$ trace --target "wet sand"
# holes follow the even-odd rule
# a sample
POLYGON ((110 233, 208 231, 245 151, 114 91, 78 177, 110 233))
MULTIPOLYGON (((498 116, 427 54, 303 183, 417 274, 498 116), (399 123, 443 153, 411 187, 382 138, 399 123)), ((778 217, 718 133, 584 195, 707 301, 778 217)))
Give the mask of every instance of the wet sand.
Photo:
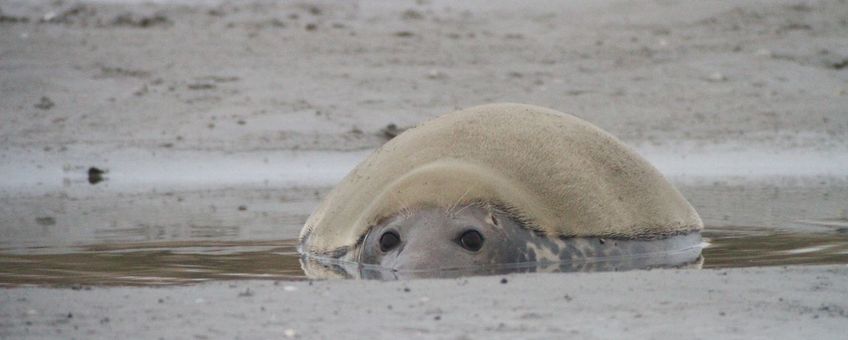
MULTIPOLYGON (((531 103, 574 114, 614 134, 646 156, 685 193, 709 226, 845 232, 848 170, 848 21, 848 8, 843 1, 744 1, 700 2, 546 1, 531 9, 512 2, 334 2, 220 5, 200 0, 161 4, 6 0, 0 4, 0 222, 3 248, 60 252, 80 245, 205 239, 218 241, 290 239, 316 203, 357 158, 382 144, 391 134, 390 124, 402 129, 456 108, 501 101, 531 103), (91 182, 91 167, 105 171, 101 182, 91 182)), ((642 338, 840 338, 848 329, 845 266, 819 266, 552 275, 537 274, 497 277, 399 282, 351 281, 304 282, 230 281, 179 287, 3 288, 0 292, 0 338, 271 338, 396 337, 461 338, 515 337, 642 338)))
POLYGON ((846 151, 848 127, 847 47, 844 42, 848 10, 841 1, 745 1, 652 3, 642 6, 620 1, 546 1, 518 8, 512 2, 468 1, 375 2, 251 3, 236 5, 214 5, 214 1, 178 1, 173 5, 155 4, 115 5, 108 2, 7 1, 2 4, 0 47, 2 60, 0 140, 6 155, 14 147, 46 151, 52 157, 100 163, 108 161, 108 151, 124 148, 237 151, 256 150, 353 150, 377 148, 385 139, 384 129, 391 123, 402 129, 454 109, 507 100, 549 107, 584 118, 632 145, 665 146, 686 153, 723 144, 748 151, 798 149, 846 151))
POLYGON ((607 339, 612 338, 661 339, 838 339, 845 335, 848 318, 848 266, 833 266, 779 267, 720 270, 662 270, 613 273, 533 274, 399 282, 355 281, 276 282, 262 281, 215 282, 183 287, 157 288, 97 288, 79 287, 72 289, 21 288, 0 290, 0 338, 256 338, 430 338, 434 339, 555 338, 607 339))

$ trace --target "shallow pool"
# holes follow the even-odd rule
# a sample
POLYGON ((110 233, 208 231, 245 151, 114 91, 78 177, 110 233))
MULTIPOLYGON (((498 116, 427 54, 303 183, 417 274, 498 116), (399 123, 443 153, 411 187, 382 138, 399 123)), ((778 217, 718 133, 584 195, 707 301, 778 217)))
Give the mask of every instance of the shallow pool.
MULTIPOLYGON (((296 248, 295 238, 309 213, 330 188, 326 187, 249 187, 151 192, 124 191, 109 187, 108 181, 97 185, 71 183, 59 193, 0 195, 0 285, 47 285, 70 286, 103 285, 160 285, 185 284, 213 280, 252 279, 287 280, 306 280, 296 248)), ((703 261, 693 267, 717 268, 848 263, 848 186, 845 179, 830 177, 755 181, 730 180, 675 183, 698 211, 705 223, 703 261)))
MULTIPOLYGON (((0 285, 24 285, 28 284, 70 286, 103 285, 154 285, 187 284, 212 280, 253 279, 286 280, 306 280, 296 248, 296 240, 276 241, 236 241, 230 242, 206 241, 159 242, 93 245, 76 248, 73 252, 54 254, 0 254, 0 285)), ((703 250, 703 268, 717 268, 848 263, 848 229, 831 233, 798 233, 759 229, 707 228, 703 235, 708 244, 703 250)))

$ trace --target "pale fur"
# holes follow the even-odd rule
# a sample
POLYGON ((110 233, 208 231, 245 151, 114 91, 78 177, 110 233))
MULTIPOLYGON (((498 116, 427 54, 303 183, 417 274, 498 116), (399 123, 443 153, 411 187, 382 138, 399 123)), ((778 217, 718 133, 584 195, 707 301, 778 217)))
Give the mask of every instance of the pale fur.
POLYGON ((452 209, 460 204, 472 202, 492 202, 505 206, 530 228, 554 237, 656 238, 702 229, 702 223, 696 212, 677 190, 649 163, 614 137, 577 117, 540 107, 518 104, 490 104, 446 114, 407 131, 388 142, 355 168, 325 199, 307 221, 301 233, 302 252, 318 254, 353 246, 375 223, 392 215, 426 206, 452 209))

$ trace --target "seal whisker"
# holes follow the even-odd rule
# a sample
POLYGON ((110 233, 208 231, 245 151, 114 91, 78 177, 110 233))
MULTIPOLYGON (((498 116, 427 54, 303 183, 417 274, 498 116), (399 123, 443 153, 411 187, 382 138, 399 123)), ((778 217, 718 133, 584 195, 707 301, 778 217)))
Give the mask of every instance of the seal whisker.
POLYGON ((449 206, 447 210, 447 216, 454 216, 459 212, 453 212, 453 210, 457 208, 467 194, 472 190, 469 188, 461 195, 459 197, 456 201, 456 202, 449 206))
POLYGON ((400 202, 400 207, 398 211, 398 213, 401 217, 401 218, 405 219, 409 218, 412 214, 411 210, 407 202, 401 197, 393 192, 392 193, 392 197, 399 202, 400 202))
MULTIPOLYGON (((462 211, 472 205, 470 204, 464 206, 457 211, 456 211, 451 215, 454 216, 455 216, 462 212, 462 211)), ((468 192, 467 190, 466 192, 468 192)))

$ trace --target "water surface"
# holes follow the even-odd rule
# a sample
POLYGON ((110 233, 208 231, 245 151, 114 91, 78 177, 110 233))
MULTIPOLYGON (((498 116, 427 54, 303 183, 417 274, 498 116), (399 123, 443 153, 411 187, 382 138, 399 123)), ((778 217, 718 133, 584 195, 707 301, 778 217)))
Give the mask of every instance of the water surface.
MULTIPOLYGON (((69 253, 53 254, 38 254, 38 249, 33 249, 30 254, 11 254, 7 252, 0 254, 0 285, 10 286, 31 284, 79 287, 90 285, 161 285, 186 284, 214 280, 248 279, 297 280, 307 279, 301 267, 300 258, 296 251, 296 240, 276 241, 236 241, 230 242, 204 241, 164 242, 95 245, 80 247, 69 253)), ((848 263, 848 232, 824 233, 802 233, 782 232, 766 229, 736 228, 707 228, 703 235, 708 244, 703 250, 703 268, 723 268, 765 266, 830 264, 848 263)))
MULTIPOLYGON (((185 284, 214 280, 251 279, 306 280, 294 240, 307 217, 331 186, 277 187, 270 185, 188 190, 182 188, 149 192, 129 191, 111 187, 108 179, 101 184, 91 185, 84 181, 70 180, 60 193, 8 193, 0 196, 0 286, 37 285, 80 287, 90 285, 162 285, 185 284)), ((708 244, 703 250, 702 268, 831 264, 848 264, 848 182, 843 178, 797 178, 775 181, 735 180, 731 178, 693 183, 674 183, 698 211, 707 226, 703 235, 708 244)))

